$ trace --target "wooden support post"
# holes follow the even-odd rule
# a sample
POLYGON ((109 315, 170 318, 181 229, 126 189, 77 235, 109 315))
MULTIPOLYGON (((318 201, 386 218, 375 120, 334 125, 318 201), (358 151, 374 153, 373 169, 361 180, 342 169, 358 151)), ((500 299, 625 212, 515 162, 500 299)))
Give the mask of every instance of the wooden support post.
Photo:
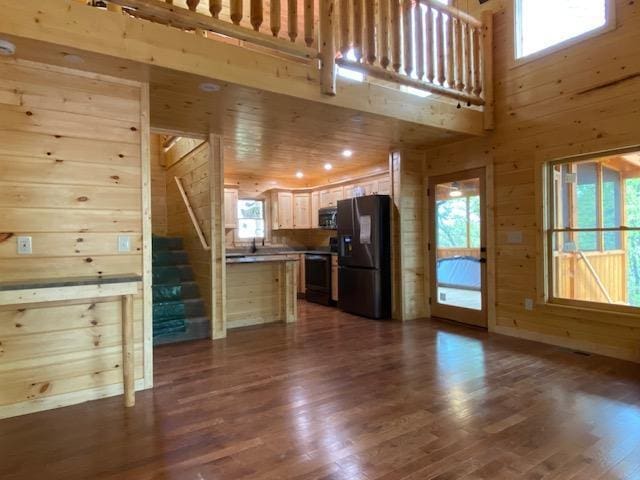
POLYGON ((404 53, 403 62, 404 70, 407 76, 411 76, 413 69, 413 24, 411 20, 411 12, 413 5, 413 0, 402 0, 402 18, 404 43, 404 53))
POLYGON ((305 44, 309 47, 311 47, 314 41, 314 0, 304 0, 304 34, 305 44))
POLYGON ((297 0, 288 0, 288 35, 291 42, 295 42, 298 35, 298 21, 297 4, 297 0))
POLYGON ((493 63, 493 13, 490 11, 485 11, 482 15, 483 30, 482 47, 482 71, 484 99, 484 126, 485 130, 492 130, 495 128, 494 105, 494 87, 493 78, 494 74, 493 63))
POLYGON ((353 0, 353 50, 357 61, 361 61, 363 54, 363 0, 353 0))
POLYGON ((251 24, 255 32, 259 31, 261 25, 263 21, 263 7, 262 0, 251 0, 250 5, 250 16, 251 24))
POLYGON ((287 261, 283 263, 284 275, 285 296, 284 303, 284 317, 286 323, 292 323, 296 321, 297 317, 297 287, 296 262, 292 261, 287 261))
POLYGON ((222 8, 222 0, 209 0, 209 10, 212 16, 217 19, 219 18, 219 13, 221 12, 222 8))
POLYGON ((379 0, 378 30, 377 34, 378 40, 378 56, 380 60, 380 64, 383 69, 387 68, 390 62, 389 55, 389 0, 379 0))
POLYGON ((321 93, 329 95, 336 95, 336 68, 335 57, 336 53, 335 42, 335 0, 320 0, 320 49, 321 71, 321 93))
POLYGON ((278 37, 281 27, 281 0, 271 0, 270 7, 270 29, 274 37, 278 37))
POLYGON ((400 26, 401 18, 401 8, 399 0, 390 0, 390 20, 391 42, 391 57, 392 67, 395 72, 399 72, 402 66, 401 49, 402 42, 401 39, 401 24, 400 26))
POLYGON ((211 302, 211 330, 213 339, 226 337, 227 324, 226 313, 226 257, 224 219, 224 168, 223 139, 221 135, 209 134, 209 146, 210 152, 209 163, 211 221, 210 243, 211 249, 211 277, 212 281, 211 302))
POLYGON ((242 19, 243 15, 243 0, 230 0, 230 17, 232 21, 235 25, 239 25, 242 19))
POLYGON ((121 297, 122 338, 122 362, 124 401, 126 407, 131 407, 135 405, 135 370, 134 347, 134 332, 133 309, 133 295, 124 295, 121 297))
POLYGON ((376 59, 375 20, 375 4, 374 0, 365 0, 364 6, 365 28, 365 42, 363 46, 367 63, 374 64, 376 59))

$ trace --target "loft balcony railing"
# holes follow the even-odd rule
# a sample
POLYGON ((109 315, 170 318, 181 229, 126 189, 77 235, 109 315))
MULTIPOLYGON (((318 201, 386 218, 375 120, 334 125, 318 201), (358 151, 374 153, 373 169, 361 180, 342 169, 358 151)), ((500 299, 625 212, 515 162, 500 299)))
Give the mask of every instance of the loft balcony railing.
POLYGON ((202 34, 210 32, 308 61, 319 60, 321 92, 335 96, 337 66, 362 72, 367 78, 415 88, 471 105, 485 107, 485 126, 491 125, 493 102, 492 15, 484 13, 481 21, 460 10, 434 0, 248 0, 209 0, 209 15, 204 14, 199 0, 181 1, 187 8, 174 4, 173 0, 114 0, 93 2, 112 10, 123 11, 134 16, 202 34))

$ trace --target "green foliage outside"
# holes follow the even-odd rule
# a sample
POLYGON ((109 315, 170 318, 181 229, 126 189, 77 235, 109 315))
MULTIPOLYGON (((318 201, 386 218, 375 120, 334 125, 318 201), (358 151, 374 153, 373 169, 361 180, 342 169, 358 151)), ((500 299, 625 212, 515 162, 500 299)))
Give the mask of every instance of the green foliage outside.
MULTIPOLYGON (((628 283, 628 296, 630 305, 640 306, 640 232, 627 232, 627 261, 628 283)), ((636 227, 640 226, 640 178, 634 178, 625 180, 625 214, 626 212, 625 224, 630 227, 636 227)))
POLYGON ((455 198, 439 201, 437 203, 437 248, 480 248, 480 209, 479 196, 472 196, 467 198, 455 198), (467 236, 467 223, 469 223, 469 229, 470 245, 468 245, 467 236))

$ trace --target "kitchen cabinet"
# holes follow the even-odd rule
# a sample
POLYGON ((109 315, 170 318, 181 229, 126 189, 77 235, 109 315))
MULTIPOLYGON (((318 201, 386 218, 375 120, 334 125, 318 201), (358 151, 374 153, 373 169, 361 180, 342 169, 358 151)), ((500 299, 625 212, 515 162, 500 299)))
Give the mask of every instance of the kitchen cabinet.
POLYGON ((304 295, 306 291, 305 262, 305 254, 300 254, 298 264, 298 284, 297 288, 298 294, 304 295))
POLYGON ((381 195, 391 195, 391 180, 388 178, 384 178, 386 179, 382 179, 378 180, 378 182, 377 193, 381 195))
POLYGON ((331 194, 330 190, 326 189, 327 190, 320 190, 319 193, 319 200, 320 208, 326 208, 330 206, 331 200, 331 194))
POLYGON ((311 193, 311 228, 319 228, 319 224, 318 222, 319 218, 318 215, 318 211, 320 207, 320 193, 316 191, 311 193))
POLYGON ((331 300, 338 302, 338 255, 332 255, 331 274, 331 300))
POLYGON ((238 227, 237 215, 238 189, 224 188, 224 224, 226 229, 233 229, 238 227))
POLYGON ((298 229, 307 229, 311 228, 311 197, 310 193, 295 193, 293 196, 293 228, 298 229))
POLYGON ((344 197, 343 191, 343 187, 337 187, 331 189, 329 199, 330 197, 330 205, 328 205, 334 207, 337 206, 338 201, 343 199, 344 197))
POLYGON ((294 229, 294 213, 293 196, 292 192, 282 191, 277 191, 272 194, 272 230, 287 229, 294 229))

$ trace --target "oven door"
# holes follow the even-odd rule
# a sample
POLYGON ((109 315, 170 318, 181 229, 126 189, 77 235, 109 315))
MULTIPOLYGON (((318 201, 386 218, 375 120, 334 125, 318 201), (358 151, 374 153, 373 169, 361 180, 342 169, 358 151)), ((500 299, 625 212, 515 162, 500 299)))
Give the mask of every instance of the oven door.
POLYGON ((325 293, 330 293, 331 289, 331 255, 321 255, 307 254, 305 257, 305 278, 306 290, 325 293))

